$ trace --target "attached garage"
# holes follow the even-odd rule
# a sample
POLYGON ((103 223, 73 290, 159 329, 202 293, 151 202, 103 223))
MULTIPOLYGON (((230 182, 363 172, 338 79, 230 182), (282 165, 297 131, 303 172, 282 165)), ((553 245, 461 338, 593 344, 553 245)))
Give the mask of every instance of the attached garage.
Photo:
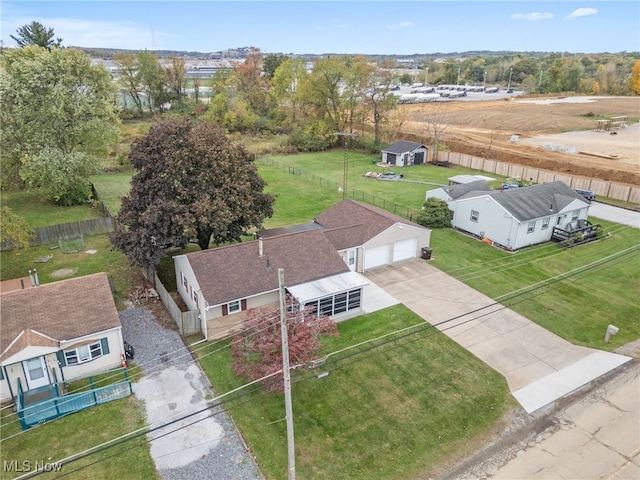
POLYGON ((411 238, 399 241, 394 243, 393 248, 393 263, 400 261, 416 257, 417 247, 417 238, 411 238))
POLYGON ((389 262, 389 257, 390 245, 386 244, 366 249, 365 254, 364 269, 365 271, 369 269, 388 264, 389 262))

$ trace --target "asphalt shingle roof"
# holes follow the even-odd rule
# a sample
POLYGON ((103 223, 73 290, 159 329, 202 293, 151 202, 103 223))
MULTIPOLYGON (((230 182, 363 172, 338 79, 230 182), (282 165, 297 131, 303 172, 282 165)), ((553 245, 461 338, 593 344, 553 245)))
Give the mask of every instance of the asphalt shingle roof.
POLYGON ((197 279, 203 295, 209 305, 217 305, 278 289, 278 269, 284 269, 284 278, 286 286, 293 286, 349 271, 348 267, 320 229, 313 229, 263 238, 263 255, 260 256, 259 240, 252 241, 186 254, 188 260, 197 279))
POLYGON ((72 339, 121 326, 120 320, 113 298, 107 275, 103 273, 96 274, 43 284, 37 287, 4 292, 0 294, 2 308, 0 320, 0 359, 8 358, 29 345, 42 346, 58 346, 59 341, 72 339))
POLYGON ((424 147, 423 144, 419 143, 401 140, 396 142, 388 147, 382 150, 384 152, 399 154, 414 150, 421 147, 424 147))
MULTIPOLYGON (((587 201, 580 195, 561 181, 556 181, 547 183, 494 192, 487 194, 503 207, 519 221, 523 222, 551 215, 560 212, 572 202, 576 200, 588 205, 587 201)), ((487 195, 486 192, 472 191, 458 198, 468 198, 487 195)))
POLYGON ((337 250, 358 246, 362 245, 396 223, 402 223, 423 228, 419 225, 380 208, 349 199, 345 199, 317 216, 314 221, 327 229, 326 233, 337 250))

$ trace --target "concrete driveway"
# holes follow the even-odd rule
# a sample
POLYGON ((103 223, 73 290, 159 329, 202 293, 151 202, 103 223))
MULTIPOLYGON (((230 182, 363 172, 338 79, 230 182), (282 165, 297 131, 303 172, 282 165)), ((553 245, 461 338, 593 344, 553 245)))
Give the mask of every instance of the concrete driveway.
POLYGON ((629 361, 630 357, 574 345, 570 343, 442 272, 421 259, 414 259, 394 265, 377 268, 366 273, 365 277, 489 365, 505 377, 512 393, 528 413, 534 412, 591 381, 629 361))

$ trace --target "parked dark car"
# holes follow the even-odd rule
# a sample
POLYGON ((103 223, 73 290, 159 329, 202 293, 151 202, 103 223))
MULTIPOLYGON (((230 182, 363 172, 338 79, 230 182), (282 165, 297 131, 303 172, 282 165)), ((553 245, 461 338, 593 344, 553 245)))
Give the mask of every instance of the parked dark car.
POLYGON ((575 189, 576 192, 582 196, 587 200, 591 202, 596 200, 596 196, 593 191, 585 189, 575 189))

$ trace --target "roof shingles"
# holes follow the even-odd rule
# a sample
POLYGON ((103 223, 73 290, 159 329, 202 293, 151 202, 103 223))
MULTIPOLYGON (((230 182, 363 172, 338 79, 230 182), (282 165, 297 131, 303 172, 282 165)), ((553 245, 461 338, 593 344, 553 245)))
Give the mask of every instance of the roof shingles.
POLYGON ((321 230, 312 229, 304 231, 286 234, 187 254, 187 258, 199 283, 203 296, 209 305, 217 305, 278 289, 278 269, 283 268, 285 282, 289 287, 349 271, 348 267, 325 236, 321 230), (259 241, 263 242, 263 255, 260 256, 259 241))
POLYGON ((91 275, 44 284, 34 288, 4 292, 0 296, 2 307, 0 322, 1 333, 0 338, 0 358, 5 358, 14 352, 13 346, 10 351, 5 351, 22 333, 22 337, 16 344, 23 348, 29 345, 52 346, 51 340, 45 341, 43 335, 56 341, 69 340, 121 326, 120 321, 107 276, 104 272, 91 275))

